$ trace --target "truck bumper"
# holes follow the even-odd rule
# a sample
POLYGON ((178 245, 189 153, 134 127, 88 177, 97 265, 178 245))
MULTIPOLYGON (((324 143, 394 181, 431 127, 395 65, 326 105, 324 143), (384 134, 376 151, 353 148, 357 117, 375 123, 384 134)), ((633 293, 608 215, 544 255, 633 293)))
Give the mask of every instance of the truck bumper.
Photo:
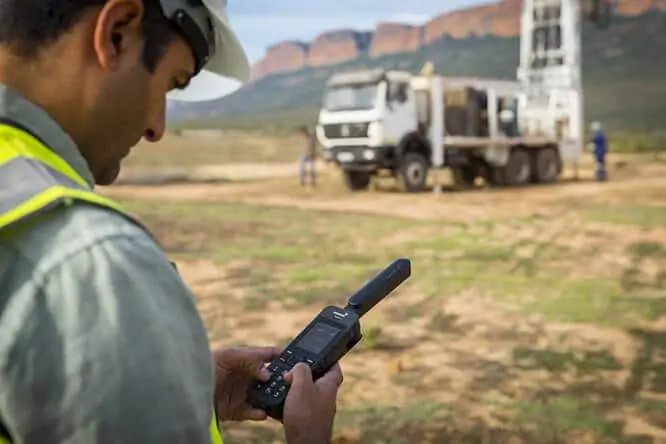
POLYGON ((394 163, 395 153, 394 147, 386 146, 379 147, 357 146, 338 146, 327 150, 329 159, 337 164, 344 170, 352 170, 373 171, 386 168, 392 168, 394 163))

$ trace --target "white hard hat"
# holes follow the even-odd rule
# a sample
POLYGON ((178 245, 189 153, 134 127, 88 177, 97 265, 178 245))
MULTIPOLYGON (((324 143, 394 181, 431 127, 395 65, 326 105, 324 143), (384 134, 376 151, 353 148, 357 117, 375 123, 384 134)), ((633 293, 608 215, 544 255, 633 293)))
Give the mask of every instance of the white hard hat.
POLYGON ((601 127, 601 123, 597 121, 596 121, 591 124, 591 130, 594 131, 600 131, 602 126, 601 127))
MULTIPOLYGON (((239 41, 237 36, 230 26, 227 14, 227 0, 160 0, 164 14, 181 32, 191 47, 195 58, 196 72, 190 86, 186 89, 173 91, 168 94, 168 99, 181 100, 201 100, 201 93, 195 91, 201 70, 245 83, 250 78, 250 64, 246 53, 239 41)), ((221 95, 215 91, 208 91, 210 98, 214 98, 221 95)))

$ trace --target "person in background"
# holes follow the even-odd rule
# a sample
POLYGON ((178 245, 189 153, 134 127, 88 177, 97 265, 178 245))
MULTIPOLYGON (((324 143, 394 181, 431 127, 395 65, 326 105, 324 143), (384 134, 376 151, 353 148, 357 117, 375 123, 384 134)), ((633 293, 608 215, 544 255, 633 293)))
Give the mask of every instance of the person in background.
POLYGON ((596 181, 608 181, 608 176, 606 166, 606 158, 608 146, 607 138, 602 129, 600 122, 593 122, 591 126, 592 136, 591 140, 596 163, 596 181))
POLYGON ((308 127, 302 126, 299 132, 305 139, 306 142, 304 151, 299 160, 299 177, 301 186, 306 186, 306 176, 309 176, 311 186, 316 186, 316 169, 315 165, 316 157, 316 135, 312 132, 309 131, 308 127), (307 170, 309 166, 309 175, 307 170))

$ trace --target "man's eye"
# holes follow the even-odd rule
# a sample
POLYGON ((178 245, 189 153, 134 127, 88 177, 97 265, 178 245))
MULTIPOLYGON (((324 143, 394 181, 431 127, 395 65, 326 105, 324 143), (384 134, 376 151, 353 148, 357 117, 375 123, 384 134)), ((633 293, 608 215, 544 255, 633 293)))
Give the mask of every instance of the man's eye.
POLYGON ((172 83, 171 88, 172 90, 177 89, 177 90, 181 90, 186 88, 187 84, 186 82, 181 82, 177 80, 174 80, 172 83))

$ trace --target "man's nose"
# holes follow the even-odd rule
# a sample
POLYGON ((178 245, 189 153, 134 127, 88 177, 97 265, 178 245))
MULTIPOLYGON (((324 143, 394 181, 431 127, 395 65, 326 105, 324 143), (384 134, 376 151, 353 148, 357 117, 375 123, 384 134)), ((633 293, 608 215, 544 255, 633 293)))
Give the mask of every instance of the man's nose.
POLYGON ((157 142, 162 139, 166 131, 166 102, 160 104, 158 108, 155 109, 155 112, 150 114, 150 118, 148 120, 148 124, 143 137, 149 142, 157 142))
POLYGON ((149 142, 158 142, 164 137, 165 127, 164 123, 159 125, 153 125, 152 127, 145 130, 144 138, 149 142))
POLYGON ((143 136, 148 142, 159 142, 163 138, 166 131, 166 103, 162 103, 160 107, 159 106, 159 111, 154 114, 152 118, 148 120, 149 124, 143 136))

